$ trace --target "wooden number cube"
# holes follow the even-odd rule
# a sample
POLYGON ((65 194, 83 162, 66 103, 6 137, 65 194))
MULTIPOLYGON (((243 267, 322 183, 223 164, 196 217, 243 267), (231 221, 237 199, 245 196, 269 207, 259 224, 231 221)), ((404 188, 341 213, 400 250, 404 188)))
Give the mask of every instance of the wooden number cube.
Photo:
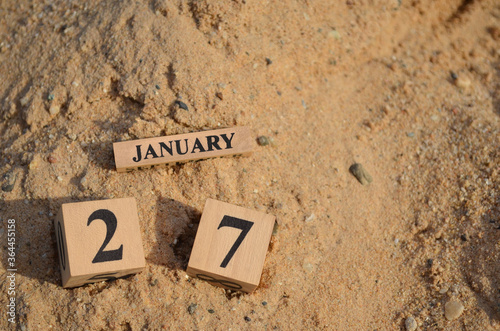
POLYGON ((118 278, 141 271, 145 268, 145 260, 143 250, 136 202, 134 198, 115 199, 63 204, 54 222, 63 287, 75 287, 90 283, 118 278))
POLYGON ((259 284, 264 262, 274 225, 275 220, 274 216, 211 199, 207 199, 195 239, 187 269, 188 275, 207 281, 214 285, 228 289, 249 292, 253 291, 259 284))

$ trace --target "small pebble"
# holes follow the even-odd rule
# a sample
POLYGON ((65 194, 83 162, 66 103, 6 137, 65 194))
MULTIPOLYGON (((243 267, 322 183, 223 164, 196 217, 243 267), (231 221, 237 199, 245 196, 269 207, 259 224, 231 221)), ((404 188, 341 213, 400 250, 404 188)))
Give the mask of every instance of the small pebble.
POLYGON ((192 315, 193 314, 195 313, 198 306, 197 304, 193 303, 194 304, 190 304, 188 308, 188 313, 192 315))
POLYGON ((34 159, 29 163, 28 168, 31 170, 33 170, 37 168, 38 166, 38 159, 34 158, 36 159, 34 159))
POLYGON ((16 181, 17 181, 17 175, 7 174, 5 177, 6 181, 4 185, 2 187, 2 191, 6 192, 10 192, 14 189, 16 181))
POLYGON ((445 316, 447 320, 451 321, 457 319, 462 313, 464 309, 464 307, 462 303, 458 301, 450 301, 445 304, 445 316))
POLYGON ((212 314, 216 312, 212 309, 208 309, 208 311, 211 315, 212 314))
POLYGON ((158 90, 160 90, 160 85, 156 84, 158 85, 155 85, 155 88, 158 90))
POLYGON ((358 163, 354 163, 356 164, 351 165, 349 169, 349 170, 354 177, 363 185, 367 185, 372 182, 372 178, 370 174, 366 171, 362 165, 358 163))
POLYGON ((449 286, 445 284, 439 291, 440 294, 444 294, 448 292, 449 288, 449 286))
POLYGON ((21 106, 23 106, 23 107, 27 105, 28 104, 30 100, 28 96, 26 96, 22 98, 21 97, 20 102, 21 106))
POLYGON ((82 186, 86 184, 85 183, 87 182, 87 175, 85 175, 80 181, 80 183, 82 186))
POLYGON ((468 89, 471 84, 471 83, 470 79, 464 76, 460 76, 454 81, 456 86, 462 89, 468 89))
POLYGON ((244 319, 246 322, 250 322, 251 320, 251 318, 247 316, 245 316, 244 319))
POLYGON ((407 331, 412 331, 416 330, 418 326, 416 321, 413 317, 409 316, 405 321, 405 326, 407 331))
POLYGON ((57 180, 59 181, 63 181, 63 178, 61 176, 57 176, 57 180))
POLYGON ((260 146, 265 146, 269 145, 269 139, 265 136, 261 136, 257 138, 257 141, 260 146))
POLYGON ((47 159, 48 162, 52 164, 55 163, 57 163, 57 160, 54 156, 50 155, 47 159))
POLYGON ((47 100, 51 101, 54 100, 54 96, 55 98, 54 94, 49 94, 47 98, 47 100))
POLYGON ((221 100, 223 100, 223 96, 222 92, 217 92, 216 95, 216 97, 220 99, 221 100))
POLYGON ((451 71, 450 74, 451 77, 453 81, 457 80, 458 76, 455 72, 451 71))
POLYGON ((264 300, 262 303, 263 306, 266 306, 267 304, 266 300, 265 302, 264 300))
POLYGON ((408 132, 407 135, 407 136, 411 138, 415 136, 416 135, 412 132, 408 132))
POLYGON ((314 220, 315 218, 315 216, 313 212, 312 214, 308 216, 305 218, 305 222, 308 223, 314 220))
POLYGON ((271 65, 273 63, 271 59, 269 58, 265 58, 266 62, 267 65, 271 65))
POLYGON ((50 106, 49 111, 50 115, 55 115, 59 113, 60 111, 60 106, 55 104, 54 104, 50 106))
POLYGON ((189 110, 187 105, 181 101, 180 100, 176 100, 178 101, 175 101, 175 105, 176 103, 180 108, 185 110, 187 111, 189 110))

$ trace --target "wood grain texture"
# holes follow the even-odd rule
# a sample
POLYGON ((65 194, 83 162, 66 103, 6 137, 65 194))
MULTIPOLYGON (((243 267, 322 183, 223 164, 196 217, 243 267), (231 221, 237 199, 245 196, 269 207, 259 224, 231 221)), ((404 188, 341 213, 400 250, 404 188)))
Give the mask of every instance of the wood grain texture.
POLYGON ((228 289, 249 292, 253 291, 259 284, 275 220, 274 216, 208 198, 205 205, 196 236, 188 265, 187 272, 190 276, 205 280, 214 285, 228 289), (235 245, 246 231, 246 235, 242 239, 237 249, 233 249, 235 245), (233 254, 227 262, 228 253, 232 250, 233 254))
POLYGON ((54 222, 63 287, 73 287, 104 280, 108 277, 118 278, 130 274, 136 273, 144 269, 145 263, 136 202, 134 198, 114 199, 63 204, 54 222), (115 222, 111 219, 115 216, 115 222))
POLYGON ((127 172, 136 169, 143 169, 165 164, 232 155, 249 155, 252 151, 254 144, 249 127, 234 127, 223 129, 152 138, 143 139, 113 143, 113 148, 115 160, 116 168, 118 172, 127 172))

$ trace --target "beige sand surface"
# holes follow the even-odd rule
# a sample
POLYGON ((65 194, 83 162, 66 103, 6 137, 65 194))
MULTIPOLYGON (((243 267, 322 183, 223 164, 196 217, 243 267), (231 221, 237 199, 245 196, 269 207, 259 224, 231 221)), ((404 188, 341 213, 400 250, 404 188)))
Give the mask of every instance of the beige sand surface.
POLYGON ((0 73, 1 225, 2 264, 0 329, 41 330, 273 329, 284 330, 411 330, 412 317, 420 330, 500 330, 500 2, 493 0, 435 1, 431 0, 259 1, 76 1, 3 0, 0 4, 0 73), (128 196, 137 198, 147 266, 145 271, 132 277, 68 290, 61 287, 52 221, 61 203, 128 196), (186 276, 185 270, 205 199, 212 198, 277 215, 279 227, 267 255, 260 287, 251 294, 232 293, 186 276), (255 138, 266 136, 272 143, 257 147, 252 157, 214 159, 119 175, 115 170, 111 142, 234 126, 250 125, 255 138), (7 322, 7 219, 17 220, 17 326, 7 322), (354 162, 361 163, 374 179, 370 185, 361 185, 348 171, 354 162), (465 310, 454 320, 445 319, 445 305, 458 300, 465 310), (186 111, 175 104, 179 99, 190 108, 186 111))

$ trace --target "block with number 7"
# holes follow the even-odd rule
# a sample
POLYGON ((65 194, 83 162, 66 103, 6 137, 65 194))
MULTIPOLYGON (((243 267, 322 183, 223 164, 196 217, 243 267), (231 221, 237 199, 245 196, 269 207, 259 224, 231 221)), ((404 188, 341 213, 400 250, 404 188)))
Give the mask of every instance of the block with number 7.
POLYGON ((139 272, 145 268, 145 260, 143 250, 136 202, 134 198, 114 199, 63 204, 54 222, 63 287, 74 287, 105 280, 110 280, 139 272))
POLYGON ((211 199, 208 199, 205 205, 195 239, 187 269, 188 275, 207 281, 211 284, 232 290, 237 290, 245 292, 251 292, 259 285, 264 263, 275 221, 275 217, 267 214, 211 199))

